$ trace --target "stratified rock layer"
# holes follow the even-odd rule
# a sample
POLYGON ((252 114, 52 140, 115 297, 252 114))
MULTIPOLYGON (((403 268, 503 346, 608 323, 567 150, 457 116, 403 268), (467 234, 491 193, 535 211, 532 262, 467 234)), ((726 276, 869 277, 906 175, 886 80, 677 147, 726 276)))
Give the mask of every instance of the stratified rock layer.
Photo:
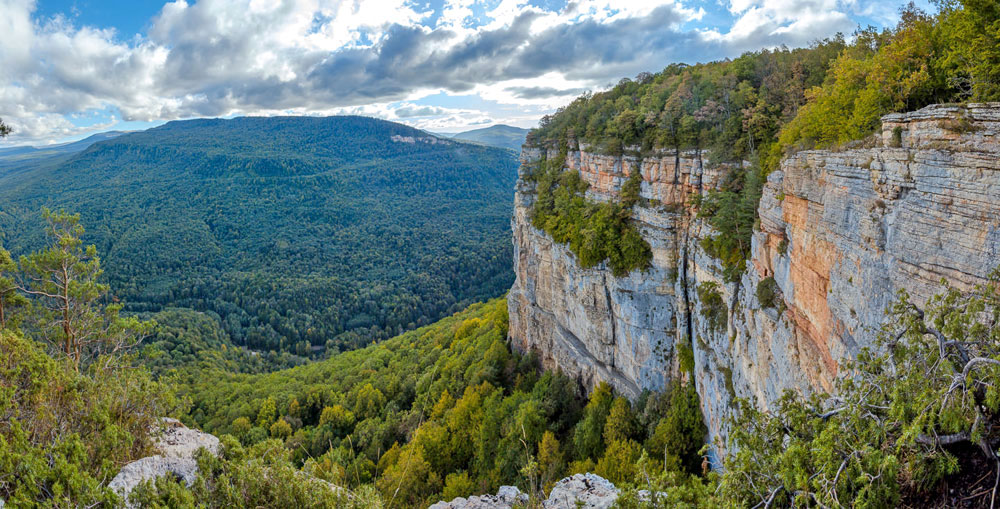
POLYGON ((656 206, 635 208, 636 224, 654 252, 651 270, 617 278, 604 265, 582 270, 570 250, 531 225, 529 214, 534 196, 534 186, 523 178, 543 156, 542 149, 525 146, 513 220, 516 281, 509 294, 511 342, 517 349, 538 351, 546 367, 561 369, 590 387, 603 379, 630 396, 644 389, 659 389, 679 374, 676 351, 683 341, 692 345, 695 359, 694 376, 711 436, 725 436, 723 424, 735 396, 751 397, 765 408, 785 390, 830 390, 843 360, 873 342, 888 303, 903 289, 918 303, 941 290, 940 280, 965 288, 984 281, 1000 261, 1000 103, 955 107, 933 106, 915 112, 885 116, 881 133, 867 141, 871 147, 837 151, 804 151, 787 158, 768 179, 759 207, 760 229, 753 234, 751 259, 739 282, 725 282, 719 264, 701 250, 698 241, 714 233, 686 206, 691 196, 713 188, 728 168, 705 165, 699 154, 666 152, 643 158, 595 155, 582 146, 567 157, 566 167, 577 171, 590 185, 591 198, 613 200, 631 171, 642 172, 642 195, 656 206), (726 326, 713 330, 703 315, 696 287, 713 281, 728 308, 726 326), (758 283, 773 276, 779 295, 774 307, 763 307, 755 295, 758 283))

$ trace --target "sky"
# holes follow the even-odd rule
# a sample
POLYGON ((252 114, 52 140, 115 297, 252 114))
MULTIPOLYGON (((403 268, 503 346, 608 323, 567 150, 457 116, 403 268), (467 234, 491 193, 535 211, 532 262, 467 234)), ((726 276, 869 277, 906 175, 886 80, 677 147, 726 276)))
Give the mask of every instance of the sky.
MULTIPOLYGON (((528 127, 585 91, 597 91, 644 71, 655 72, 674 62, 695 63, 737 56, 745 51, 782 46, 798 47, 841 32, 848 36, 860 26, 882 27, 895 24, 902 1, 888 0, 197 0, 167 2, 145 0, 0 0, 0 117, 15 130, 1 145, 41 145, 76 140, 100 131, 144 129, 177 119, 255 115, 320 115, 359 114, 400 122, 433 132, 456 132, 500 123, 528 127)), ((916 2, 927 9, 927 0, 916 2)))

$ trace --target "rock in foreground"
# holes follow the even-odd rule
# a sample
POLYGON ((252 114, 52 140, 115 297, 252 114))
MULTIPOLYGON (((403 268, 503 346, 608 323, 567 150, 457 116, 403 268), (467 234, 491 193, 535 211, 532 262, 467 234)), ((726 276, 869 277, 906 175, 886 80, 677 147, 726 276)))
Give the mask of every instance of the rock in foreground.
MULTIPOLYGON (((599 476, 590 473, 576 475, 562 479, 553 487, 548 498, 541 505, 546 509, 606 509, 612 507, 618 496, 618 490, 611 482, 599 476)), ((502 486, 496 495, 473 496, 467 499, 460 497, 448 502, 441 502, 433 505, 428 509, 509 509, 518 504, 526 504, 529 499, 528 495, 521 492, 518 488, 510 486, 502 486)))
POLYGON ((200 431, 189 429, 175 419, 163 418, 163 430, 156 437, 155 448, 160 454, 140 459, 125 466, 121 470, 109 484, 110 488, 126 499, 137 485, 147 480, 170 474, 174 475, 190 486, 195 480, 197 473, 197 464, 194 454, 202 447, 214 454, 218 454, 219 442, 217 437, 200 431))

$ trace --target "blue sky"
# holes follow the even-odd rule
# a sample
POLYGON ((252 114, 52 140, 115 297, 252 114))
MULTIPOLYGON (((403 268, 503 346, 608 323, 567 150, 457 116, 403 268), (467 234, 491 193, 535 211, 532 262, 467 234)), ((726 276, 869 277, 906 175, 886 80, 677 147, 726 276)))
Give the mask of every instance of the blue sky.
POLYGON ((902 2, 861 0, 204 0, 194 1, 0 0, 0 28, 11 42, 0 47, 0 116, 16 130, 3 144, 45 144, 79 139, 98 131, 144 129, 174 119, 247 115, 307 115, 362 114, 401 122, 432 131, 452 132, 500 123, 529 127, 585 90, 600 90, 624 77, 661 69, 673 62, 694 63, 735 56, 745 51, 784 45, 795 47, 841 32, 849 36, 858 26, 895 24, 902 2))

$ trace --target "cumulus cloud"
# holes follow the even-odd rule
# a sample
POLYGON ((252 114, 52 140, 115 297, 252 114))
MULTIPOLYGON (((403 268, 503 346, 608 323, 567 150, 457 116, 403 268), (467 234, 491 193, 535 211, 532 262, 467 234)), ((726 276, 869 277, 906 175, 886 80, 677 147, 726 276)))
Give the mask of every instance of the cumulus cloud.
POLYGON ((783 44, 795 45, 851 27, 844 0, 730 0, 727 7, 736 22, 726 30, 689 28, 706 14, 693 0, 653 0, 639 3, 614 0, 570 0, 558 8, 542 9, 522 0, 504 0, 486 5, 479 0, 446 0, 436 12, 409 0, 209 0, 168 2, 149 23, 147 33, 123 40, 112 27, 80 26, 64 16, 42 19, 35 14, 34 0, 0 0, 0 28, 12 43, 0 47, 0 116, 18 128, 12 142, 60 137, 79 129, 64 117, 81 112, 114 111, 128 122, 242 114, 313 114, 335 111, 368 111, 384 118, 417 119, 432 127, 460 121, 471 123, 491 119, 486 111, 411 106, 406 102, 435 93, 477 94, 485 100, 522 107, 526 111, 555 107, 569 96, 678 61, 703 61, 736 54, 745 49, 783 44))

